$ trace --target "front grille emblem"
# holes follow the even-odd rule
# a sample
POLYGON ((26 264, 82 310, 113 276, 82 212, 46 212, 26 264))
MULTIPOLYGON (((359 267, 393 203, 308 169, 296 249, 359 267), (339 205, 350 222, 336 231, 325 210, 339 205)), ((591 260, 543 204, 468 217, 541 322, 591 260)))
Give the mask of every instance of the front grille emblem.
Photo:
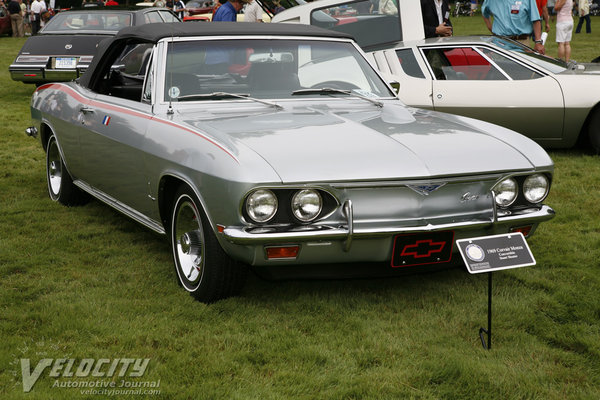
POLYGON ((65 47, 66 50, 70 50, 72 48, 72 44, 66 44, 65 47))
POLYGON ((444 186, 447 183, 441 183, 441 184, 419 185, 405 185, 409 188, 421 195, 426 196, 427 196, 433 192, 444 186))

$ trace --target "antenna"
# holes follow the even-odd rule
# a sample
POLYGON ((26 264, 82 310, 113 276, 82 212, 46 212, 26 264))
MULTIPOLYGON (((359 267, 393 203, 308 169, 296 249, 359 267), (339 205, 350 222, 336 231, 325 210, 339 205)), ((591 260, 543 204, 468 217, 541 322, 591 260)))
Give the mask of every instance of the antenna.
POLYGON ((169 104, 167 112, 168 116, 174 114, 174 111, 172 107, 172 99, 170 91, 170 89, 172 86, 172 73, 171 69, 173 66, 173 62, 172 64, 173 58, 173 52, 174 44, 173 27, 171 26, 172 30, 171 35, 171 40, 170 44, 171 48, 171 51, 169 51, 169 46, 167 46, 167 53, 168 51, 170 62, 169 60, 168 64, 170 67, 168 70, 169 76, 167 77, 169 81, 168 89, 167 92, 169 99, 169 104))

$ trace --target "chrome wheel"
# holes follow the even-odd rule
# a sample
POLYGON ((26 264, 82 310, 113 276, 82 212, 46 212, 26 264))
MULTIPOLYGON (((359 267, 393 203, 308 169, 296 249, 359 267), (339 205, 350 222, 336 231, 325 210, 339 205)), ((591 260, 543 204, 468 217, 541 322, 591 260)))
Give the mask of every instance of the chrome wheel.
POLYGON ((192 291, 196 289, 200 283, 204 270, 205 256, 204 251, 205 247, 204 240, 204 235, 200 215, 193 201, 189 196, 184 194, 177 200, 172 223, 173 242, 173 248, 175 260, 180 280, 186 289, 192 291))
POLYGON ((68 171, 63 160, 56 137, 52 134, 49 139, 46 148, 46 174, 48 191, 51 199, 67 206, 79 205, 85 203, 88 198, 73 182, 73 180, 68 171))
POLYGON ((58 200, 60 194, 63 172, 62 161, 58 147, 55 139, 53 136, 49 142, 47 150, 47 175, 49 194, 52 200, 58 200))
POLYGON ((181 185, 173 197, 173 204, 170 216, 170 236, 175 267, 180 284, 198 300, 208 303, 236 294, 241 290, 247 275, 247 266, 239 263, 231 259, 222 248, 205 212, 195 193, 186 185, 181 185))

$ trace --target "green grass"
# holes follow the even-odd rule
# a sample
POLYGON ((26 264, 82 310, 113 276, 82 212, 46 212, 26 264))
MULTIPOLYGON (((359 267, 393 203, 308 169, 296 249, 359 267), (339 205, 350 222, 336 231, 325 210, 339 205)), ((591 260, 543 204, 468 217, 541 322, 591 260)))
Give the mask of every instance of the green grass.
MULTIPOLYGON (((0 338, 0 399, 60 399, 89 397, 72 388, 51 388, 54 382, 47 369, 30 393, 22 392, 19 358, 30 358, 34 366, 41 358, 150 358, 148 371, 139 381, 160 381, 160 397, 190 399, 390 399, 394 398, 439 399, 600 399, 600 273, 600 223, 598 203, 600 196, 600 158, 574 150, 551 152, 557 168, 549 204, 557 210, 557 218, 541 226, 529 243, 538 263, 535 267, 499 272, 494 275, 493 350, 483 350, 476 331, 486 324, 487 277, 472 276, 460 269, 388 279, 270 282, 251 275, 242 295, 207 306, 193 300, 177 284, 167 242, 95 200, 84 207, 65 208, 47 199, 43 149, 22 132, 29 123, 29 99, 34 87, 11 81, 7 69, 24 40, 0 37, 0 338)), ((572 58, 587 61, 600 53, 598 28, 591 37, 575 36, 572 58)), ((483 22, 478 17, 454 20, 456 33, 484 32, 483 22)), ((600 18, 592 18, 592 27, 600 27, 600 18)))

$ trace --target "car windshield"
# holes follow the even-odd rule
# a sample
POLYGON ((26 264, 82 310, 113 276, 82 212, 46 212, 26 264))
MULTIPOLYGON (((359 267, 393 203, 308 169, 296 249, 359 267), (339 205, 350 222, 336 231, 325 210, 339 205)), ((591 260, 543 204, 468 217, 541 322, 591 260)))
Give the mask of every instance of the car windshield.
POLYGON ((564 71, 568 68, 567 63, 562 60, 549 57, 538 53, 529 47, 517 42, 509 41, 505 39, 493 36, 484 39, 502 48, 509 51, 518 53, 522 57, 526 58, 531 62, 553 73, 560 73, 564 71))
MULTIPOLYGON (((394 95, 369 64, 351 43, 339 41, 297 40, 235 39, 237 40, 198 40, 170 42, 167 57, 167 67, 165 75, 165 101, 192 101, 215 100, 215 96, 200 96, 226 92, 231 95, 243 95, 260 99, 282 99, 296 97, 299 90, 308 89, 335 89, 325 91, 313 90, 302 94, 301 98, 326 96, 349 97, 348 93, 369 98, 390 97, 394 95)), ((233 98, 230 96, 218 96, 218 98, 233 98)))
POLYGON ((46 25, 44 32, 74 33, 81 31, 117 31, 124 27, 132 25, 132 18, 131 13, 99 12, 63 12, 55 15, 46 25))

